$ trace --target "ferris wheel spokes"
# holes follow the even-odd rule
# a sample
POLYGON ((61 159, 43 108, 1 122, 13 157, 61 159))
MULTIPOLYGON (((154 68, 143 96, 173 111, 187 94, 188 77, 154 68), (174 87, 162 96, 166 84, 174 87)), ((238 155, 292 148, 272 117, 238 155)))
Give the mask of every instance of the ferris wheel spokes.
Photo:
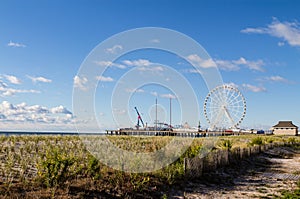
POLYGON ((204 113, 207 120, 211 128, 215 129, 232 128, 236 128, 240 125, 244 118, 246 113, 246 102, 244 97, 237 88, 227 85, 221 85, 211 90, 207 96, 205 100, 204 107, 204 113))

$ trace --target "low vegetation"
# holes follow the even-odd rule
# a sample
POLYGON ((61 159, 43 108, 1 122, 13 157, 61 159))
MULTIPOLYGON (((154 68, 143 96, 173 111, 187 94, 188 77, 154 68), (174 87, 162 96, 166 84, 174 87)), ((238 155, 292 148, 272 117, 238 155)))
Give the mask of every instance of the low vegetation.
MULTIPOLYGON (((30 197, 30 194, 39 194, 43 197, 50 197, 54 198, 59 195, 68 198, 69 196, 92 197, 96 194, 107 198, 112 197, 128 198, 143 194, 150 195, 155 198, 164 196, 164 191, 169 186, 185 180, 184 162, 184 158, 188 157, 191 158, 217 148, 227 150, 231 150, 238 147, 246 147, 249 145, 260 145, 266 143, 274 142, 299 143, 299 138, 290 138, 271 136, 264 136, 247 135, 243 136, 235 136, 223 138, 198 138, 191 140, 191 144, 187 150, 174 162, 168 166, 158 170, 148 173, 128 173, 108 167, 91 154, 78 136, 4 136, 0 137, 0 196, 25 197, 30 197), (212 141, 213 147, 203 147, 208 140, 212 141)), ((107 138, 118 148, 139 153, 144 152, 154 152, 166 146, 173 138, 171 137, 141 137, 119 136, 111 136, 107 138)), ((181 138, 187 140, 192 138, 181 138)), ((143 167, 143 162, 140 163, 143 167)))
POLYGON ((282 199, 296 199, 300 198, 300 181, 298 181, 297 186, 297 188, 293 191, 287 191, 285 190, 281 192, 282 195, 281 196, 277 196, 277 198, 282 199))
POLYGON ((250 142, 249 141, 249 146, 253 146, 258 145, 259 146, 264 144, 265 142, 265 141, 261 136, 257 136, 259 137, 252 138, 250 142))
POLYGON ((233 141, 229 139, 225 139, 227 140, 221 140, 221 142, 219 142, 219 147, 222 149, 230 150, 233 146, 233 141))

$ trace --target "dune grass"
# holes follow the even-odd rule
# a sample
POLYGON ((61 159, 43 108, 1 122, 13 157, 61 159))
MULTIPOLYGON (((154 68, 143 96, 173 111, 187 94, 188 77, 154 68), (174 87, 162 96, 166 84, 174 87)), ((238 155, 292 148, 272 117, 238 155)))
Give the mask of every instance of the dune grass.
MULTIPOLYGON (((228 150, 240 147, 248 147, 248 145, 261 144, 273 142, 300 143, 299 137, 262 136, 250 135, 242 135, 236 136, 212 138, 199 138, 191 140, 191 144, 185 152, 174 162, 168 166, 153 172, 143 173, 128 173, 112 169, 101 162, 91 154, 78 136, 18 136, 0 137, 1 144, 0 149, 0 195, 8 195, 13 194, 16 190, 31 191, 42 190, 47 194, 53 197, 58 194, 66 190, 70 192, 71 186, 80 187, 84 190, 95 190, 109 194, 113 197, 119 195, 125 196, 134 192, 142 192, 156 190, 161 187, 175 183, 184 179, 184 158, 188 157, 191 158, 196 156, 202 152, 204 144, 209 140, 213 140, 214 146, 208 150, 219 148, 228 150)), ((141 153, 150 153, 162 149, 169 144, 173 137, 143 137, 121 136, 108 136, 110 142, 120 149, 141 153)), ((179 138, 185 140, 193 138, 191 138, 179 138)))

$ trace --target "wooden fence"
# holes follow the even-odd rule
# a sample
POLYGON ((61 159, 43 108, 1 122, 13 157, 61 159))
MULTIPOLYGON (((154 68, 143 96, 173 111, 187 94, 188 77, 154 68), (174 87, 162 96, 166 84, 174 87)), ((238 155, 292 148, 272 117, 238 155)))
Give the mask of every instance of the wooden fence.
POLYGON ((184 161, 185 172, 186 176, 190 178, 194 178, 201 177, 204 172, 208 172, 216 170, 218 168, 220 168, 230 164, 236 163, 241 160, 247 158, 251 156, 254 156, 269 149, 274 147, 283 146, 284 144, 283 142, 277 143, 279 142, 257 146, 253 146, 245 148, 235 148, 231 150, 215 150, 209 153, 204 157, 197 156, 193 158, 185 158, 184 161))

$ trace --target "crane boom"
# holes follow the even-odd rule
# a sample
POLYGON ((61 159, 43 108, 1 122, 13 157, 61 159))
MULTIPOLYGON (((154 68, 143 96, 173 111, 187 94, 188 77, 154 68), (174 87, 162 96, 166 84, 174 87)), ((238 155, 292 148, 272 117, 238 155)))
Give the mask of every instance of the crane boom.
POLYGON ((145 127, 144 123, 138 110, 136 107, 134 107, 138 116, 137 127, 138 129, 140 125, 139 126, 139 122, 140 120, 143 126, 144 127, 145 127))

